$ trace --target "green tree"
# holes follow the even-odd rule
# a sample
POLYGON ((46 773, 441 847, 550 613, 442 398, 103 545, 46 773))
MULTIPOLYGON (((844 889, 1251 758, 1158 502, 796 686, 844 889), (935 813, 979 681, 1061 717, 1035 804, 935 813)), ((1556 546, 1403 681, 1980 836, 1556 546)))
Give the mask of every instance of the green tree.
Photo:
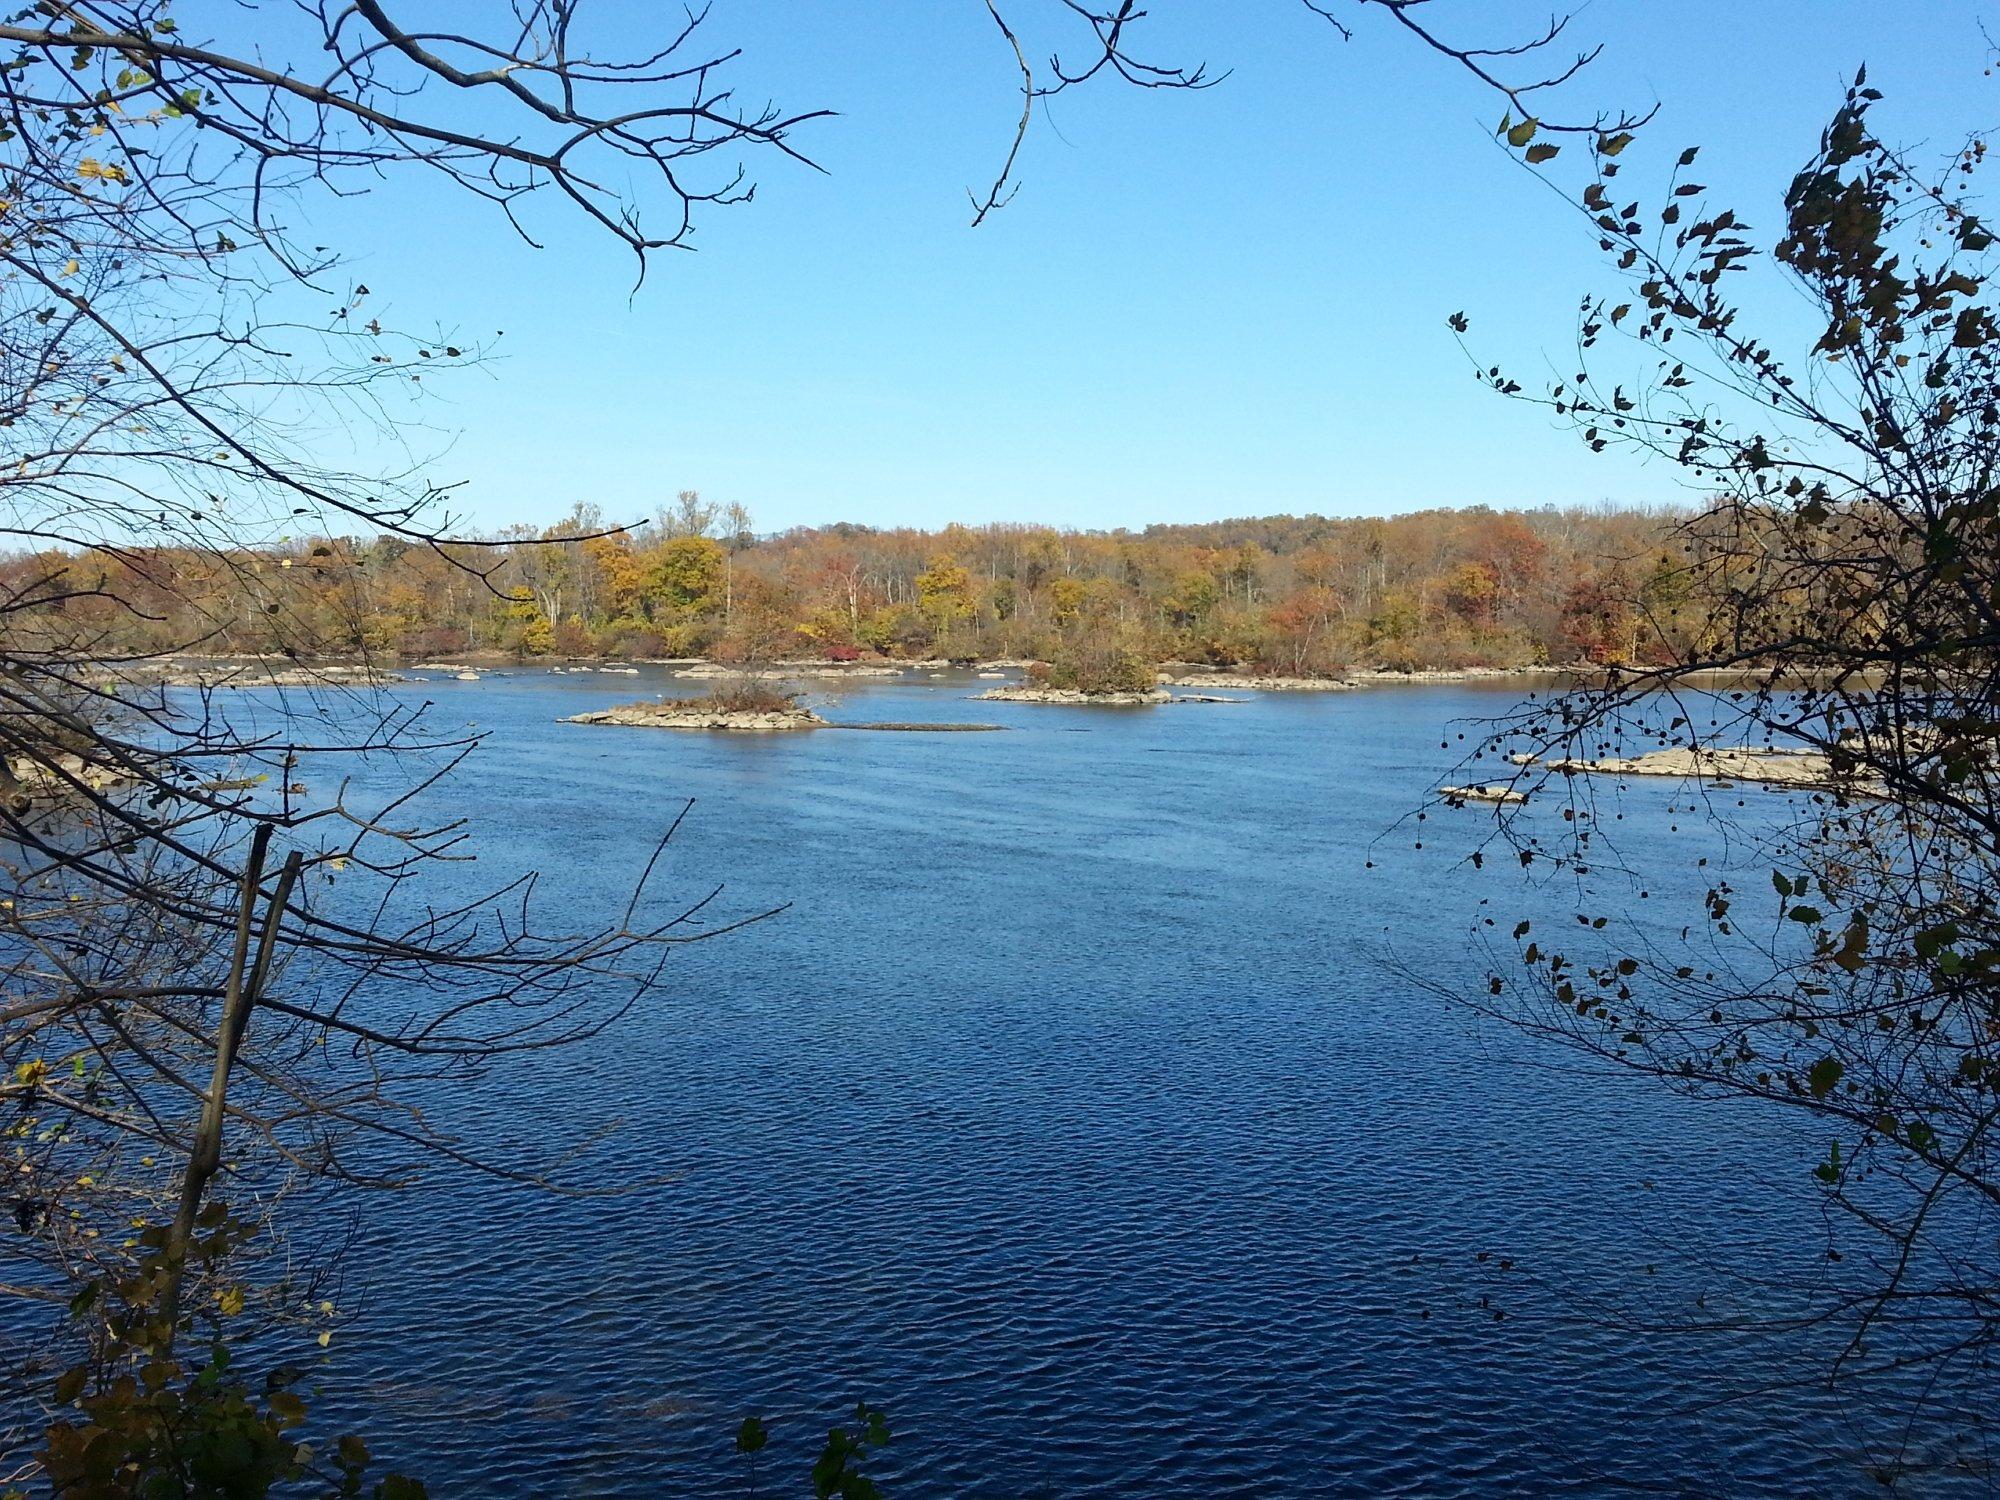
POLYGON ((1201 570, 1189 569, 1181 571, 1174 579, 1170 590, 1160 603, 1170 624, 1182 629, 1194 628, 1204 622, 1221 601, 1222 591, 1213 575, 1201 570))
POLYGON ((930 624, 940 643, 948 641, 956 624, 972 614, 973 608, 973 580, 969 570, 959 564, 952 554, 944 553, 933 559, 927 569, 916 578, 920 611, 930 624))
POLYGON ((722 603, 726 560, 723 545, 709 537, 685 534, 667 541, 656 549, 646 570, 644 589, 655 618, 682 620, 719 609, 722 603))

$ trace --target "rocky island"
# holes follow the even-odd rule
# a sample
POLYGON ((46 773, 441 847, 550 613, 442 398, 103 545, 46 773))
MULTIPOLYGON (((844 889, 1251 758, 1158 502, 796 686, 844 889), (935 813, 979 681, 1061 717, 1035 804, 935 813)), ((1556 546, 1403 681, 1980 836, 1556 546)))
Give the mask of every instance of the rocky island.
POLYGON ((1495 783, 1482 783, 1464 786, 1440 786, 1437 793, 1450 806, 1461 806, 1469 802, 1478 802, 1502 805, 1519 805, 1529 802, 1528 795, 1509 786, 1495 783))
POLYGON ((1537 766, 1562 774, 1593 774, 1626 777, 1647 776, 1705 780, 1724 785, 1737 781, 1869 795, 1879 792, 1872 782, 1839 771, 1828 756, 1813 750, 1746 746, 1742 747, 1668 747, 1633 756, 1595 759, 1555 758, 1544 761, 1530 752, 1510 756, 1516 765, 1537 766))
POLYGON ((1048 661, 1027 663, 1022 681, 999 686, 975 695, 983 700, 1077 706, 1140 706, 1175 702, 1172 692, 1162 685, 1149 657, 1131 648, 1105 648, 1076 642, 1048 661))
POLYGON ((1045 704, 1101 706, 1133 706, 1159 704, 1175 701, 1173 696, 1164 686, 1141 690, 1089 691, 1081 688, 1040 686, 1030 682, 993 688, 975 695, 980 700, 1045 704))
POLYGON ((842 723, 826 720, 804 704, 799 695, 751 680, 716 689, 710 693, 687 698, 644 700, 565 717, 560 722, 594 725, 762 733, 817 729, 838 729, 913 732, 973 732, 1002 730, 1005 725, 914 721, 842 723))
POLYGON ((697 696, 643 700, 566 717, 563 722, 598 725, 749 732, 776 732, 823 727, 827 722, 805 706, 797 693, 779 689, 755 678, 739 679, 697 696))
MULTIPOLYGON (((828 659, 802 659, 798 660, 781 660, 762 665, 760 669, 780 678, 795 679, 861 680, 872 678, 895 678, 926 663, 875 663, 845 662, 828 659)), ((741 675, 743 668, 718 661, 677 667, 677 675, 685 679, 725 679, 741 675)))
POLYGON ((1170 686, 1204 689, 1221 688, 1277 692, 1336 692, 1353 690, 1356 684, 1341 678, 1246 674, 1218 670, 1170 675, 1162 674, 1159 681, 1170 686))
POLYGON ((798 702, 771 708, 721 707, 712 697, 638 702, 566 717, 562 722, 592 725, 751 732, 774 732, 825 727, 828 722, 798 702))
POLYGON ((1460 668, 1398 670, 1375 667, 1343 669, 1340 675, 1309 676, 1218 667, 1192 669, 1182 663, 1163 663, 1158 681, 1178 687, 1245 689, 1267 692, 1340 692, 1382 686, 1440 685, 1515 679, 1545 679, 1594 670, 1587 665, 1498 667, 1474 666, 1460 668))

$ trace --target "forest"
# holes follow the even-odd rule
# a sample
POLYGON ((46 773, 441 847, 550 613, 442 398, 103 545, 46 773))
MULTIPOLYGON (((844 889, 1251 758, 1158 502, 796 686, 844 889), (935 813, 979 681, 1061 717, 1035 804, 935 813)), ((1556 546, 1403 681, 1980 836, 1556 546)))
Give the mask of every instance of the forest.
POLYGON ((1440 509, 1365 520, 1282 515, 1104 532, 1016 524, 919 530, 840 524, 757 535, 741 507, 717 507, 686 490, 643 525, 620 529, 587 504, 546 528, 518 527, 487 543, 413 545, 389 534, 286 541, 258 550, 126 549, 78 559, 59 552, 19 553, 0 564, 0 578, 16 591, 64 578, 63 626, 113 655, 165 652, 336 654, 415 660, 480 652, 559 659, 703 657, 745 663, 793 658, 1056 659, 1083 651, 1319 676, 1358 666, 1405 670, 1582 662, 1641 664, 1666 659, 1687 590, 1679 511, 1628 508, 1440 509))

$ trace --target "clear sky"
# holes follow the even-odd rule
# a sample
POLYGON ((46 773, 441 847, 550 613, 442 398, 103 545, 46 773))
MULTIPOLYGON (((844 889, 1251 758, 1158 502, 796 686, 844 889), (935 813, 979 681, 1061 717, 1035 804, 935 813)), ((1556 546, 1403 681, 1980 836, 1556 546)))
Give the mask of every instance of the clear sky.
MULTIPOLYGON (((545 249, 528 248, 476 202, 454 203, 429 182, 390 188, 323 219, 395 321, 505 334, 495 363, 445 384, 432 418, 455 435, 432 475, 467 482, 460 508, 480 526, 550 521, 579 499, 635 519, 683 487, 749 507, 761 531, 846 519, 884 526, 1027 520, 1097 528, 1270 512, 1385 513, 1436 505, 1662 501, 1679 495, 1670 471, 1588 454, 1534 409, 1499 399, 1473 381, 1444 321, 1465 309, 1479 353, 1530 374, 1570 360, 1577 298, 1610 282, 1581 223, 1491 140, 1499 103, 1365 10, 1347 44, 1294 0, 1153 0, 1154 55, 1233 70, 1220 86, 1192 96, 1103 85, 1058 99, 1034 125, 1015 202, 974 231, 965 189, 991 180, 1018 112, 1011 63, 979 0, 716 0, 711 40, 743 47, 737 85, 744 98, 841 112, 796 137, 827 175, 753 157, 755 203, 708 213, 691 254, 664 254, 635 297, 630 258, 578 222, 544 216, 545 249)), ((1574 28, 1607 52, 1569 97, 1577 107, 1662 104, 1628 171, 1702 143, 1702 179, 1761 230, 1859 62, 1886 93, 1878 128, 1940 152, 2000 117, 1976 0, 1594 0, 1574 28)), ((1495 41, 1547 20, 1545 2, 1437 0, 1433 23, 1495 41)), ((595 0, 636 36, 679 13, 655 0, 595 0)), ((1056 0, 1017 0, 1034 51, 1063 36, 1056 0)), ((425 0, 425 8, 496 15, 500 0, 425 0)))

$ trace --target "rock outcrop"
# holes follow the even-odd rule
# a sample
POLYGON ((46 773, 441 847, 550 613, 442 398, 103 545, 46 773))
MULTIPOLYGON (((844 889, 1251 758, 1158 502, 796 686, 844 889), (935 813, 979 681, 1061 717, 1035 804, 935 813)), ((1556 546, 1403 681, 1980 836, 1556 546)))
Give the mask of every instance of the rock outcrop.
POLYGON ((796 705, 782 710, 727 710, 691 704, 664 703, 659 705, 634 704, 569 716, 561 722, 595 725, 746 732, 776 732, 826 727, 827 722, 805 707, 796 705))
POLYGON ((1163 687, 1141 692, 1112 692, 1090 693, 1075 689, 1044 688, 1021 685, 996 688, 974 695, 982 700, 1075 706, 1135 706, 1161 704, 1173 702, 1173 695, 1163 687))
POLYGON ((706 663, 681 668, 676 675, 682 678, 700 680, 739 678, 818 679, 832 680, 846 678, 861 679, 899 677, 906 671, 905 666, 874 663, 845 663, 829 660, 793 660, 766 663, 753 668, 717 663, 706 663))
POLYGON ((1771 747, 1736 747, 1714 748, 1670 747, 1631 757, 1612 757, 1593 760, 1563 758, 1541 761, 1530 753, 1511 757, 1517 765, 1538 765, 1558 773, 1669 777, 1724 782, 1748 782, 1872 795, 1875 790, 1871 782, 1838 774, 1828 757, 1818 752, 1771 747))
POLYGON ((1254 674, 1227 670, 1162 672, 1159 680, 1175 687, 1242 689, 1273 692, 1339 692, 1371 687, 1442 684, 1522 678, 1549 678, 1577 669, 1565 668, 1470 667, 1453 669, 1398 671, 1382 669, 1358 669, 1336 677, 1312 677, 1277 674, 1254 674))
POLYGON ((224 659, 206 660, 182 658, 122 667, 108 678, 140 685, 195 688, 327 688, 372 687, 408 681, 402 674, 370 665, 334 664, 303 664, 281 659, 224 659))
POLYGON ((1507 679, 1559 677, 1580 670, 1592 670, 1586 667, 1474 667, 1404 671, 1377 669, 1354 671, 1345 680, 1354 687, 1455 683, 1507 679))
POLYGON ((1171 686, 1204 689, 1310 692, 1335 692, 1352 690, 1356 684, 1343 679, 1298 677, 1275 675, 1245 675, 1223 672, 1211 672, 1164 676, 1160 679, 1171 686))
POLYGON ((1 789, 10 805, 19 811, 36 802, 61 802, 111 790, 137 779, 126 772, 87 761, 75 753, 62 752, 45 761, 31 756, 17 756, 7 760, 1 789))
POLYGON ((1502 785, 1492 784, 1478 784, 1467 786, 1443 786, 1437 790, 1449 805, 1461 805, 1467 802, 1479 802, 1506 805, 1525 804, 1529 799, 1527 794, 1502 785))

